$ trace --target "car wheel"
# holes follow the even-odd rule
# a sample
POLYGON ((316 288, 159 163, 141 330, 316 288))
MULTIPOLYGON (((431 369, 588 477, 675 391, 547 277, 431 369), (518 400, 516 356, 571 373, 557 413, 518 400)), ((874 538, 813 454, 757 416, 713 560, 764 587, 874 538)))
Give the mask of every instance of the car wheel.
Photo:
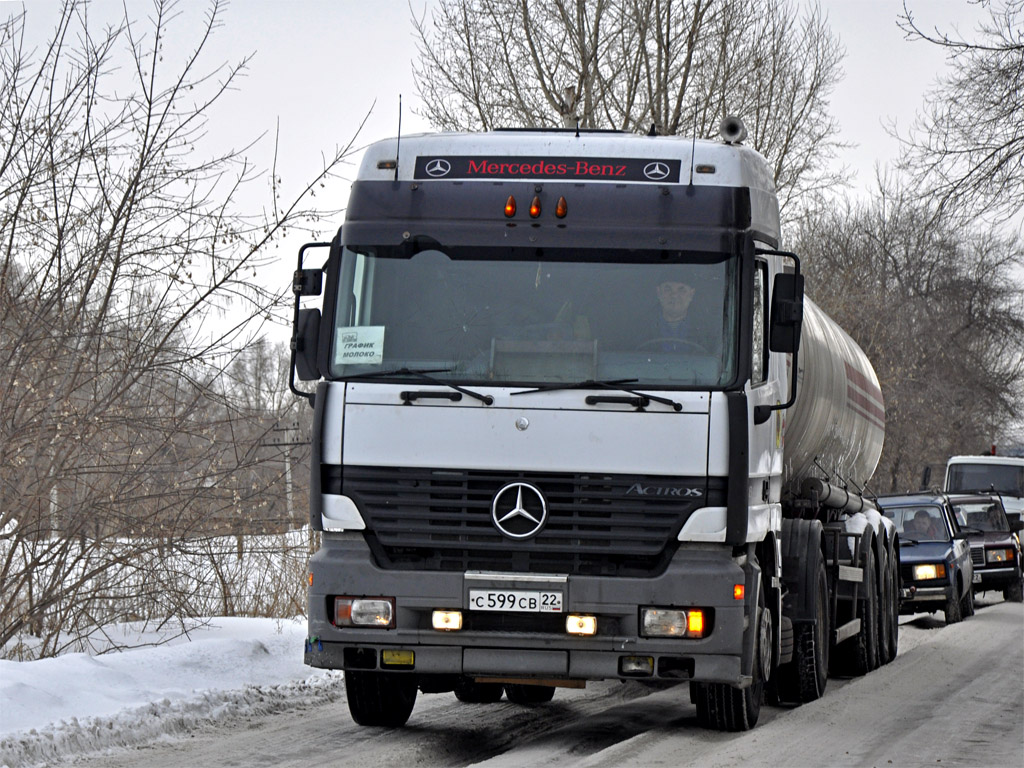
POLYGON ((457 699, 464 703, 496 703, 503 697, 503 685, 499 683, 477 683, 469 678, 461 677, 455 685, 454 692, 457 699))
POLYGON ((1024 602, 1024 583, 1018 574, 1019 576, 1018 580, 1013 584, 1007 587, 1003 592, 1004 600, 1011 602, 1024 602))
POLYGON ((968 589, 961 601, 961 613, 964 618, 972 616, 975 614, 973 589, 968 589))
POLYGON ((961 599, 958 597, 959 581, 953 585, 952 590, 946 600, 944 612, 946 624, 948 625, 960 622, 963 618, 961 607, 961 599))

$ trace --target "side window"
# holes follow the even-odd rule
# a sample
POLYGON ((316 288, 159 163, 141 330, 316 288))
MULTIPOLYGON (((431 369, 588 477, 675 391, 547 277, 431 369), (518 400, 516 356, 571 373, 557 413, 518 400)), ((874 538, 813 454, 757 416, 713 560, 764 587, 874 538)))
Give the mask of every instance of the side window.
POLYGON ((767 289, 768 283, 766 262, 758 260, 755 264, 754 280, 752 352, 751 385, 757 385, 766 382, 768 371, 768 351, 767 312, 768 300, 767 289))

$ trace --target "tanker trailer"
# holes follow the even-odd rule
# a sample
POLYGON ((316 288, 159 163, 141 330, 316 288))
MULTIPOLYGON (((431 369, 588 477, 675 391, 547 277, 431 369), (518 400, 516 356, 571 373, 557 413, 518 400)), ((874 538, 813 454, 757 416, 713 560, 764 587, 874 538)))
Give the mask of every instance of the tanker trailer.
POLYGON ((784 620, 793 622, 793 658, 781 666, 775 682, 779 698, 791 702, 811 701, 822 694, 829 669, 838 674, 863 674, 896 658, 898 635, 898 545, 895 527, 863 492, 875 469, 882 449, 885 424, 884 402, 876 374, 861 347, 811 300, 805 298, 797 377, 797 397, 784 425, 782 488, 782 573, 786 591, 783 603, 784 620))

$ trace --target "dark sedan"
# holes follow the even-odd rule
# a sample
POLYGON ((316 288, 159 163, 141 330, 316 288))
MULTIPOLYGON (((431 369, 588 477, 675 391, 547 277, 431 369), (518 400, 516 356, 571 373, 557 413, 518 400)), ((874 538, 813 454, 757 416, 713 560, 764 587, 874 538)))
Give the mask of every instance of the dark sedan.
POLYGON ((947 624, 955 623, 974 613, 972 582, 973 570, 966 534, 960 530, 948 498, 943 494, 920 493, 908 495, 881 497, 876 500, 883 514, 895 522, 900 538, 900 571, 901 575, 900 612, 906 614, 943 610, 947 624))
POLYGON ((958 495, 950 497, 956 518, 962 529, 967 533, 973 565, 973 587, 975 593, 993 590, 1001 590, 1005 600, 1015 602, 1024 602, 1024 578, 1022 574, 1021 549, 1019 534, 1024 524, 1017 520, 1009 521, 998 495, 979 494, 975 495, 958 495))

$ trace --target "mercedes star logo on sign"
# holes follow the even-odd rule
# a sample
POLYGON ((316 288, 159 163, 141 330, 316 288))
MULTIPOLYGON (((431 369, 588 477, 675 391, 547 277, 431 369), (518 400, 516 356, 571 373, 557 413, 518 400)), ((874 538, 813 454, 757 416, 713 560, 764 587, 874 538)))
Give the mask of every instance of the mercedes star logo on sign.
POLYGON ((547 510, 545 499, 540 490, 529 483, 518 482, 508 484, 498 491, 492 502, 492 519, 496 528, 507 537, 515 539, 525 539, 534 536, 540 532, 546 522, 547 510))
POLYGON ((662 180, 667 178, 671 172, 669 168, 664 162, 652 162, 644 167, 644 175, 653 180, 662 180))
POLYGON ((451 170, 451 166, 449 162, 443 159, 438 158, 430 161, 425 168, 427 174, 433 177, 442 177, 447 175, 451 170))

